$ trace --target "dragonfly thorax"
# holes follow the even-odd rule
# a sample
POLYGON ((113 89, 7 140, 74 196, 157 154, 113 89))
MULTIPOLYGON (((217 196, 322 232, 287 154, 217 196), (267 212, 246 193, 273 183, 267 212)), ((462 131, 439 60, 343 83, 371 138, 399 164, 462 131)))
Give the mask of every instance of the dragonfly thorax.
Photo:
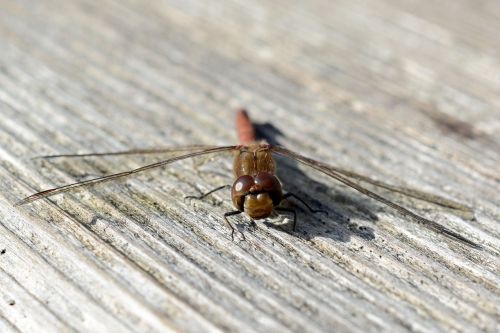
POLYGON ((271 174, 275 174, 275 163, 270 150, 270 145, 263 141, 261 142, 255 142, 247 146, 242 146, 235 151, 235 156, 233 164, 233 171, 236 178, 244 175, 250 175, 255 176, 261 172, 266 172, 271 174))

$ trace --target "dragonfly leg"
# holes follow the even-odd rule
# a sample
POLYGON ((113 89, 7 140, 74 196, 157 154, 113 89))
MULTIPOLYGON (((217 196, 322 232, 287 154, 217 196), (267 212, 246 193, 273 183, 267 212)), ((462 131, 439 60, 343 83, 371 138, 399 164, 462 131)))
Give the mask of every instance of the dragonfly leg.
POLYGON ((285 212, 289 212, 293 213, 293 224, 292 229, 295 233, 297 219, 297 215, 295 210, 290 208, 282 207, 275 207, 275 210, 278 211, 285 212))
POLYGON ((293 193, 289 192, 285 194, 284 193, 283 199, 286 199, 292 197, 299 201, 305 206, 306 206, 311 213, 323 213, 327 215, 328 217, 328 212, 324 210, 316 210, 311 207, 301 198, 293 193))
MULTIPOLYGON (((234 211, 232 211, 224 213, 223 217, 225 221, 231 229, 231 236, 233 242, 234 240, 234 234, 236 230, 236 228, 230 222, 227 217, 235 215, 241 214, 242 212, 238 210, 234 211)), ((243 233, 241 233, 243 240, 247 240, 246 239, 243 233)))
POLYGON ((227 184, 227 185, 220 186, 205 193, 198 196, 186 196, 185 199, 194 199, 201 200, 203 199, 209 195, 213 193, 223 189, 225 188, 229 188, 232 186, 227 184))

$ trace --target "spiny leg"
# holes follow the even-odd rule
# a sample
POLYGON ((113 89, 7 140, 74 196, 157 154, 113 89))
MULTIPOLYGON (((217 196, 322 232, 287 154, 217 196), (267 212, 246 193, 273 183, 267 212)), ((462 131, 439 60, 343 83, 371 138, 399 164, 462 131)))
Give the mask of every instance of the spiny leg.
MULTIPOLYGON (((213 189, 207 192, 202 194, 199 196, 186 196, 185 199, 194 199, 201 200, 213 193, 223 189, 225 188, 229 188, 232 186, 227 184, 226 184, 213 189)), ((234 233, 236 229, 228 219, 227 217, 235 215, 242 213, 241 211, 235 210, 237 211, 232 211, 224 213, 223 217, 228 226, 231 228, 231 236, 233 242, 234 240, 234 233)), ((246 239, 243 233, 242 232, 242 236, 245 241, 246 239)))
MULTIPOLYGON (((235 228, 230 222, 227 217, 235 215, 241 214, 242 212, 238 210, 234 211, 232 211, 224 213, 223 217, 225 221, 229 226, 231 229, 231 236, 233 242, 234 240, 234 233, 236 229, 235 228)), ((244 241, 246 241, 246 239, 243 233, 241 233, 242 236, 244 241)))
POLYGON ((223 185, 209 191, 205 193, 200 195, 201 196, 186 196, 185 199, 194 199, 201 200, 208 196, 209 195, 213 193, 223 189, 225 188, 229 188, 232 186, 227 184, 228 185, 223 185))
POLYGON ((328 217, 328 212, 324 210, 316 210, 311 207, 301 198, 295 194, 290 192, 284 194, 283 199, 286 199, 292 197, 301 202, 304 206, 308 208, 308 210, 312 213, 323 213, 327 215, 328 217))
POLYGON ((275 209, 276 211, 289 212, 293 213, 293 225, 292 230, 295 232, 296 227, 297 215, 295 210, 290 208, 280 207, 275 207, 275 209))

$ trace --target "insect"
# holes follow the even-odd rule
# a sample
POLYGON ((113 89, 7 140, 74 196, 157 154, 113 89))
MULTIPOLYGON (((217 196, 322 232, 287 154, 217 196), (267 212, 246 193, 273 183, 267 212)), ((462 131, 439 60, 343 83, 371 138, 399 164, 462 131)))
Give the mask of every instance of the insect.
MULTIPOLYGON (((256 141, 254 128, 245 110, 239 110, 236 120, 240 144, 229 146, 190 146, 160 149, 133 150, 109 153, 98 153, 40 156, 44 158, 79 157, 113 155, 121 155, 191 151, 182 155, 164 160, 127 171, 78 182, 42 191, 29 196, 17 202, 15 206, 27 204, 31 202, 75 189, 125 177, 152 169, 162 167, 178 161, 198 156, 226 152, 234 152, 233 172, 236 179, 231 187, 231 197, 235 210, 224 214, 224 220, 231 229, 231 235, 234 240, 235 229, 227 217, 245 212, 252 219, 263 219, 268 217, 275 211, 285 211, 292 212, 294 216, 293 228, 295 231, 296 219, 296 214, 294 210, 279 206, 288 197, 294 197, 304 204, 312 212, 325 212, 320 210, 314 210, 299 197, 291 193, 283 193, 282 186, 275 174, 275 162, 272 155, 279 155, 292 159, 310 167, 354 189, 363 194, 392 208, 401 214, 426 227, 455 241, 460 242, 476 249, 481 249, 480 245, 449 229, 433 221, 416 214, 404 207, 362 186, 358 182, 368 183, 377 187, 460 211, 465 212, 471 212, 470 208, 456 202, 416 190, 393 186, 350 171, 335 167, 304 156, 278 145, 271 145, 264 141, 256 141)), ((195 198, 201 199, 225 187, 222 186, 195 198)))

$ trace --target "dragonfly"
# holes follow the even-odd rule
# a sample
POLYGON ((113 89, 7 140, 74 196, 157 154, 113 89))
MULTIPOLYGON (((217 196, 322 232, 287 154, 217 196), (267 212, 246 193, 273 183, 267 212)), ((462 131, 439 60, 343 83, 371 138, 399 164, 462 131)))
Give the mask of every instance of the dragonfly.
MULTIPOLYGON (((273 156, 280 156, 291 159, 312 168, 329 177, 393 209, 403 216, 437 233, 463 244, 476 249, 482 249, 481 245, 436 222, 421 216, 406 208, 367 188, 359 183, 366 183, 378 188, 435 204, 473 216, 472 209, 460 203, 435 195, 409 188, 391 185, 375 179, 310 158, 279 145, 272 145, 264 141, 256 140, 255 129, 245 109, 237 111, 236 124, 239 140, 239 145, 219 146, 196 145, 177 147, 153 149, 141 149, 101 153, 48 155, 38 157, 47 159, 100 156, 188 152, 181 155, 163 160, 126 171, 77 182, 35 193, 17 202, 15 206, 23 205, 69 191, 127 177, 153 169, 163 167, 172 163, 204 155, 217 154, 225 152, 234 152, 233 171, 235 179, 231 187, 231 197, 235 210, 224 213, 223 218, 231 230, 231 237, 234 241, 235 228, 227 217, 244 213, 253 221, 268 218, 272 213, 287 212, 293 213, 293 228, 295 232, 297 216, 295 210, 281 205, 289 198, 295 198, 303 204, 313 213, 326 212, 322 210, 314 210, 300 197, 290 192, 284 193, 281 183, 276 175, 276 164, 273 156)), ((223 185, 199 196, 190 197, 201 199, 229 185, 223 185)))

